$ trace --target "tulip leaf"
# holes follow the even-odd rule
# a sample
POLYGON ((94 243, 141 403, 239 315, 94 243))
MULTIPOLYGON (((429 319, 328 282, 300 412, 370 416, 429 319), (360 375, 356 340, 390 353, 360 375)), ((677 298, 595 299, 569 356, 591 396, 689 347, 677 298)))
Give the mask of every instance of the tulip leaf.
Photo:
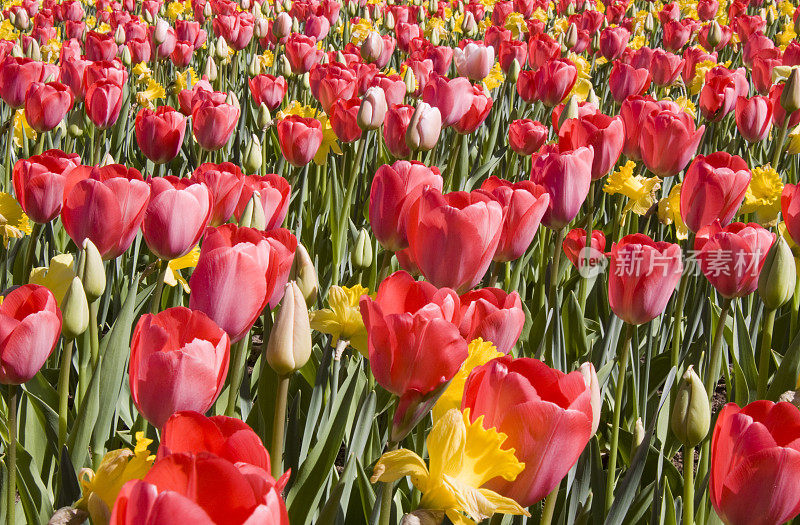
POLYGON ((70 457, 68 449, 64 446, 60 454, 59 477, 59 487, 57 505, 60 508, 66 506, 71 505, 80 498, 81 494, 80 486, 77 478, 75 469, 70 457))
MULTIPOLYGON (((69 435, 68 444, 73 465, 78 468, 83 468, 89 449, 89 444, 100 410, 100 389, 103 358, 101 355, 98 360, 75 420, 75 425, 69 435)), ((113 403, 105 403, 113 406, 113 403)))
MULTIPOLYGON (((27 523, 45 523, 53 513, 53 502, 49 491, 40 476, 41 468, 36 463, 30 454, 21 444, 17 442, 17 480, 16 487, 20 497, 20 501, 27 523)), ((4 476, 3 481, 7 480, 4 476)))
POLYGON ((766 398, 775 401, 785 392, 796 389, 797 378, 800 372, 800 332, 794 338, 789 346, 779 367, 773 378, 766 398))

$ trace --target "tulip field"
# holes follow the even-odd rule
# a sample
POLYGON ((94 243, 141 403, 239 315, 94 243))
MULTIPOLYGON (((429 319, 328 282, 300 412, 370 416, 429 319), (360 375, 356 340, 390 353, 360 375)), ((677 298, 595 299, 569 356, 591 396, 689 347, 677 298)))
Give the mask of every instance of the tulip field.
POLYGON ((800 122, 800 11, 795 0, 258 0, 5 0, 0 21, 0 349, 0 524, 103 525, 629 525, 776 525, 800 521, 800 122))

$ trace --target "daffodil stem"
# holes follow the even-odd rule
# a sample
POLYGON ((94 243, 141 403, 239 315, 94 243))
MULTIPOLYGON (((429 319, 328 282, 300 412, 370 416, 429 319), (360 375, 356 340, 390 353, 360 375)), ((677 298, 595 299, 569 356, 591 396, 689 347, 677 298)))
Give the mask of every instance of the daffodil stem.
MULTIPOLYGON (((391 508, 393 492, 393 482, 389 481, 384 482, 381 490, 380 509, 379 520, 378 525, 389 525, 391 517, 391 508)), ((387 452, 389 452, 397 449, 398 445, 396 442, 390 441, 387 445, 387 452)))
POLYGON ((7 385, 7 392, 8 420, 8 428, 9 438, 7 452, 7 475, 8 477, 6 485, 7 507, 6 511, 7 521, 8 525, 15 525, 16 482, 17 438, 17 417, 18 385, 7 385))
POLYGON ((545 500, 544 506, 540 522, 541 525, 550 525, 554 514, 555 506, 557 500, 560 482, 556 486, 548 495, 545 500))
POLYGON ((619 435, 619 431, 622 407, 622 401, 627 365, 631 348, 631 343, 634 329, 634 325, 626 324, 626 331, 625 340, 622 346, 618 357, 619 365, 617 380, 615 388, 614 407, 611 431, 612 432, 610 444, 605 500, 605 510, 607 514, 610 509, 613 499, 619 435))
POLYGON ((243 338, 232 346, 229 375, 230 379, 229 392, 225 413, 227 417, 235 417, 235 411, 239 393, 239 389, 244 372, 247 342, 249 335, 249 331, 243 338))
POLYGON ((162 267, 159 271, 155 289, 151 300, 150 309, 150 314, 156 314, 160 310, 162 294, 166 275, 169 269, 168 261, 161 261, 162 267))
POLYGON ((270 457, 273 478, 277 479, 282 475, 283 469, 283 455, 285 432, 286 416, 290 375, 280 376, 277 388, 277 394, 272 431, 270 457))
POLYGON ((765 399, 767 392, 767 385, 769 374, 771 350, 774 324, 776 315, 776 309, 769 309, 765 314, 762 324, 762 336, 760 350, 758 373, 757 394, 757 399, 765 399))
POLYGON ((71 370, 74 341, 75 340, 71 339, 65 342, 62 351, 58 383, 58 396, 59 400, 58 409, 59 424, 58 443, 58 454, 60 454, 66 442, 68 421, 68 405, 69 381, 71 370))
POLYGON ((684 446, 683 465, 683 520, 682 525, 693 525, 694 521, 694 494, 695 490, 694 485, 694 447, 684 446))

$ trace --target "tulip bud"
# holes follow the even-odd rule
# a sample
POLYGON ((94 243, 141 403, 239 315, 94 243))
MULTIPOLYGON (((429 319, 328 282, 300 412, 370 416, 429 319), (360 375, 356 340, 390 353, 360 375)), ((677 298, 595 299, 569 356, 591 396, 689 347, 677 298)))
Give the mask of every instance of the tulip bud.
POLYGON ((257 18, 254 24, 254 33, 257 39, 261 40, 267 36, 270 29, 268 19, 264 18, 257 18))
POLYGON ((229 91, 226 98, 225 103, 233 106, 237 108, 240 108, 240 104, 237 97, 233 91, 229 91))
POLYGON ((213 15, 213 10, 210 2, 206 2, 206 3, 203 9, 203 14, 205 18, 211 18, 213 15))
POLYGON ((41 49, 39 44, 35 39, 29 41, 28 48, 26 56, 30 58, 35 61, 41 61, 42 57, 41 53, 41 49))
POLYGON ((400 525, 438 525, 442 523, 444 519, 444 511, 426 510, 416 510, 414 512, 404 515, 400 522, 400 525))
POLYGON ((102 159, 100 161, 99 166, 101 167, 116 164, 116 160, 114 158, 110 153, 111 152, 106 152, 102 159))
POLYGON ((671 418, 671 429, 681 443, 688 447, 693 447, 701 442, 707 435, 710 425, 710 412, 708 396, 701 380, 694 371, 692 366, 689 366, 683 376, 678 389, 671 418))
POLYGON ((203 74, 210 82, 214 82, 217 78, 217 67, 214 61, 213 56, 209 55, 206 62, 203 74))
POLYGON ((9 11, 7 17, 10 23, 14 26, 16 22, 16 13, 13 11, 9 11))
POLYGON ((251 139, 245 148, 243 162, 243 166, 248 173, 255 173, 260 169, 262 162, 262 151, 260 142, 256 135, 252 133, 251 139))
POLYGON ((506 80, 511 83, 516 83, 518 79, 521 70, 521 66, 518 60, 515 58, 512 62, 507 73, 506 80))
POLYGON ((796 264, 791 249, 783 236, 779 235, 768 252, 758 280, 758 292, 768 310, 774 310, 782 306, 792 298, 796 282, 796 264))
POLYGON ((266 219, 263 207, 260 200, 260 195, 258 191, 254 191, 250 199, 246 205, 239 220, 239 226, 242 227, 252 228, 263 231, 266 227, 266 219))
POLYGON ((568 48, 566 49, 571 49, 577 44, 578 38, 577 26, 573 23, 571 23, 568 28, 564 38, 564 45, 568 48))
POLYGON ((433 148, 438 141, 442 126, 441 114, 438 108, 435 108, 424 102, 419 102, 411 118, 406 134, 406 143, 409 148, 414 151, 418 150, 427 151, 433 148))
POLYGON ((159 45, 165 42, 168 36, 168 31, 170 27, 169 23, 166 20, 159 18, 155 25, 155 29, 153 33, 153 39, 157 45, 159 45))
POLYGON ((441 42, 441 38, 440 29, 436 26, 434 26, 431 32, 430 41, 433 46, 439 46, 441 42))
POLYGON ((306 249, 303 244, 298 243, 290 273, 289 279, 295 282, 303 294, 307 305, 310 307, 314 305, 316 301, 319 287, 317 274, 312 261, 306 249))
POLYGON ((463 33, 468 36, 472 36, 477 30, 477 24, 473 15, 472 12, 465 12, 461 27, 463 33))
POLYGON ((150 25, 153 25, 155 20, 152 14, 149 10, 143 10, 142 16, 146 23, 150 25))
POLYGON ((648 13, 645 19, 644 27, 647 32, 651 32, 654 30, 655 26, 654 18, 652 14, 653 13, 648 13))
POLYGON ((342 52, 338 50, 336 52, 336 61, 342 64, 346 64, 347 62, 342 52))
POLYGON ((406 94, 413 94, 416 90, 416 79, 415 74, 412 68, 408 67, 405 71, 403 78, 406 88, 406 94))
POLYGON ((384 90, 376 85, 367 89, 359 109, 357 116, 357 123, 362 130, 371 130, 380 128, 388 109, 384 90))
POLYGON ((72 340, 83 333, 88 328, 89 320, 89 308, 87 298, 82 285, 80 278, 74 277, 61 303, 62 321, 62 334, 66 340, 72 340))
POLYGON ((285 12, 280 12, 273 23, 272 30, 273 34, 278 40, 282 39, 290 34, 292 26, 292 18, 289 14, 285 12))
POLYGON ((249 11, 251 6, 251 4, 250 0, 240 0, 240 5, 243 11, 249 11))
POLYGON ((775 17, 774 13, 772 9, 767 9, 766 12, 766 16, 763 17, 766 21, 767 28, 768 27, 773 25, 775 21, 775 17))
POLYGON ((251 78, 261 74, 261 65, 258 54, 253 54, 252 58, 248 66, 248 74, 251 78))
POLYGON ((599 98, 592 87, 587 95, 587 97, 586 101, 591 104, 593 104, 599 107, 600 106, 600 102, 599 98))
POLYGON ((368 232, 362 228, 359 232, 356 242, 356 246, 351 254, 351 260, 354 267, 363 269, 371 267, 373 254, 372 245, 368 232))
POLYGON ((281 54, 279 60, 279 68, 280 74, 284 76, 284 77, 288 77, 292 75, 292 71, 291 66, 285 54, 281 54))
POLYGON ((376 31, 371 31, 367 36, 363 42, 360 49, 361 56, 365 62, 370 63, 376 61, 382 54, 384 47, 384 42, 380 35, 376 31))
POLYGON ((800 69, 794 67, 784 86, 780 99, 780 103, 783 109, 788 113, 792 113, 800 108, 800 69))
POLYGON ((264 102, 259 105, 256 120, 257 126, 261 129, 265 129, 271 126, 273 123, 269 109, 264 102))
POLYGON ((81 280, 85 294, 89 302, 93 302, 104 293, 106 286, 106 275, 102 257, 97 248, 92 241, 87 238, 83 242, 81 251, 79 271, 76 273, 81 280))
POLYGON ((388 12, 384 18, 384 27, 389 30, 393 30, 395 27, 395 19, 392 13, 388 12))
POLYGON ((114 32, 114 37, 115 43, 119 46, 125 44, 126 40, 126 35, 124 27, 122 25, 118 25, 116 30, 114 32))
POLYGON ((84 115, 80 112, 73 111, 69 114, 67 119, 68 123, 67 131, 70 136, 74 138, 79 138, 84 135, 85 125, 84 115))
POLYGON ((129 48, 126 46, 121 48, 120 58, 122 62, 126 67, 130 67, 132 64, 132 56, 129 48))
POLYGON ((285 290, 280 309, 270 333, 265 355, 269 364, 279 376, 286 376, 299 369, 309 360, 311 352, 311 334, 308 310, 302 293, 295 282, 290 282, 285 285, 285 290))
POLYGON ((306 72, 307 73, 304 73, 301 79, 302 81, 303 87, 306 89, 310 89, 310 73, 306 72))
POLYGON ((719 24, 715 19, 710 24, 707 36, 707 40, 709 45, 714 48, 721 42, 722 36, 722 30, 719 24))
POLYGON ((285 11, 290 11, 292 6, 292 1, 290 0, 284 0, 283 5, 284 12, 285 11))
POLYGON ((292 32, 295 33, 299 33, 300 29, 299 28, 299 20, 296 18, 292 18, 292 32))
POLYGON ((24 10, 20 10, 16 13, 16 17, 14 19, 13 24, 18 30, 23 31, 27 31, 30 25, 30 19, 28 13, 24 10))
POLYGON ((573 94, 569 99, 566 104, 559 117, 558 124, 560 128, 566 120, 573 118, 577 118, 579 115, 579 107, 577 98, 573 94))
POLYGON ((633 456, 638 448, 644 441, 645 431, 641 417, 638 417, 634 425, 633 440, 632 444, 633 444, 632 452, 631 456, 633 456))
POLYGON ((796 407, 800 408, 800 391, 795 390, 791 391, 787 391, 779 396, 778 402, 787 402, 792 404, 796 407))
POLYGON ((215 55, 219 60, 223 60, 228 58, 228 52, 229 48, 227 43, 223 37, 219 37, 216 42, 214 52, 215 50, 215 55))

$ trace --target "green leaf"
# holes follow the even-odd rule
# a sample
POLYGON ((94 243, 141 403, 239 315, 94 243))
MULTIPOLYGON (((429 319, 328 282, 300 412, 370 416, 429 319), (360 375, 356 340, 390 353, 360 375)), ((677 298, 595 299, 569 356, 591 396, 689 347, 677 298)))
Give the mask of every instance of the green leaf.
POLYGON ((100 389, 103 358, 101 355, 98 361, 77 415, 74 426, 68 437, 68 445, 73 465, 80 469, 84 466, 89 450, 89 444, 93 429, 97 428, 96 424, 100 408, 100 389))

